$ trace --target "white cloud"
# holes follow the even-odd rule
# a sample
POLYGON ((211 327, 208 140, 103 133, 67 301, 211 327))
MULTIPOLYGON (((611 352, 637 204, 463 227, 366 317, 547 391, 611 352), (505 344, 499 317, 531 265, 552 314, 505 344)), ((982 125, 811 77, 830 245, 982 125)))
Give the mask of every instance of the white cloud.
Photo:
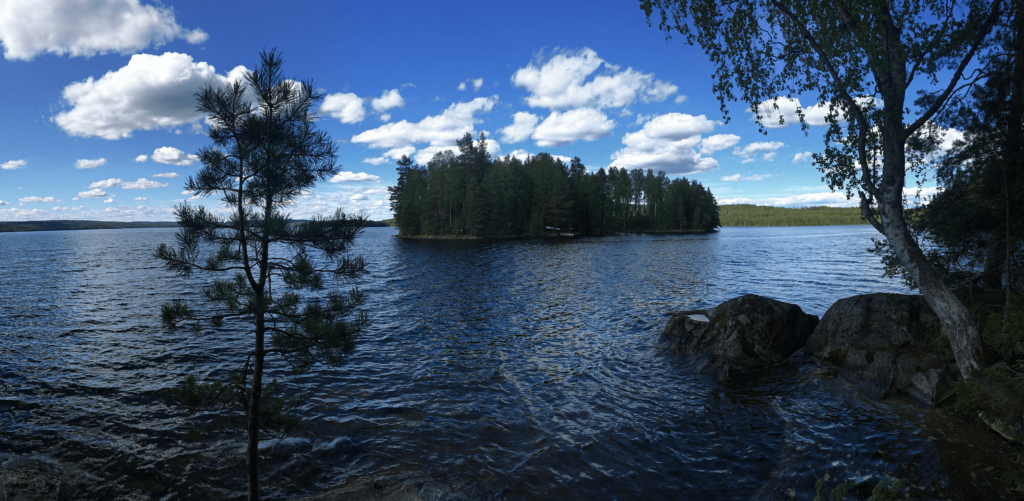
POLYGON ((467 87, 465 82, 460 82, 458 86, 457 85, 457 90, 462 91, 464 91, 467 87))
POLYGON ((859 200, 855 199, 847 200, 845 194, 832 192, 820 192, 816 193, 810 193, 785 197, 773 197, 758 199, 754 199, 742 197, 736 198, 719 200, 719 205, 746 204, 780 206, 819 206, 823 205, 835 207, 849 207, 859 205, 859 200))
POLYGON ((623 71, 599 58, 596 52, 588 47, 576 52, 567 51, 554 55, 540 67, 532 63, 516 71, 512 77, 512 83, 529 91, 531 95, 525 99, 529 106, 560 110, 583 107, 604 108, 620 108, 628 106, 638 99, 644 102, 661 102, 679 90, 677 86, 655 79, 653 74, 645 74, 629 68, 623 71), (595 76, 591 81, 586 80, 604 64, 607 73, 595 76))
POLYGON ((952 148, 955 141, 963 141, 965 137, 961 131, 953 128, 941 129, 941 133, 943 134, 943 139, 939 146, 942 152, 945 152, 952 148))
POLYGON ((761 153, 763 160, 772 161, 777 153, 777 150, 786 144, 776 141, 770 142, 758 142, 750 143, 742 148, 733 148, 733 154, 745 159, 742 163, 746 163, 753 162, 756 155, 761 153))
POLYGON ((593 108, 579 108, 563 112, 554 111, 542 122, 536 127, 531 136, 538 146, 544 147, 559 146, 568 144, 578 140, 594 141, 608 135, 615 126, 615 122, 607 118, 605 114, 593 108))
POLYGON ((760 174, 742 177, 739 173, 731 175, 721 177, 722 181, 732 182, 745 181, 759 181, 772 176, 767 174, 760 174))
POLYGON ((75 165, 75 169, 91 169, 100 166, 104 165, 108 162, 103 157, 98 159, 80 159, 76 160, 75 165))
POLYGON ((189 166, 199 160, 199 156, 192 154, 188 154, 174 147, 162 147, 156 149, 151 156, 152 160, 158 163, 182 166, 189 166))
POLYGON ((136 197, 132 199, 135 201, 147 201, 149 200, 145 197, 136 197))
POLYGON ((148 156, 146 155, 139 155, 135 158, 135 162, 145 162, 148 160, 148 156))
POLYGON ((116 200, 112 197, 102 201, 104 202, 102 203, 116 203, 116 200))
POLYGON ((102 198, 108 196, 108 193, 99 188, 95 188, 88 191, 79 192, 77 195, 78 198, 102 198))
POLYGON ((19 202, 24 203, 50 203, 58 202, 62 201, 51 196, 47 197, 28 196, 30 197, 24 197, 19 199, 19 202))
MULTIPOLYGON (((782 128, 799 122, 798 109, 802 109, 806 123, 812 126, 828 126, 826 117, 831 109, 831 104, 818 103, 809 107, 803 107, 798 99, 780 97, 775 100, 767 100, 760 103, 757 107, 762 117, 762 121, 765 128, 774 129, 782 128), (779 123, 781 117, 784 123, 779 123)), ((867 95, 854 99, 862 107, 874 106, 877 100, 867 95)), ((838 118, 841 124, 846 121, 845 116, 840 115, 838 118)), ((751 121, 756 120, 756 114, 751 110, 751 121)))
MULTIPOLYGON (((530 153, 525 150, 521 149, 517 149, 508 154, 508 156, 514 157, 524 162, 530 158, 537 155, 530 153)), ((559 155, 549 155, 554 158, 560 160, 567 165, 571 163, 572 159, 570 157, 559 155)))
MULTIPOLYGON (((474 126, 478 121, 475 117, 476 113, 490 111, 497 102, 497 96, 476 98, 469 102, 454 103, 439 115, 429 116, 413 124, 405 120, 387 124, 363 132, 352 137, 350 142, 366 144, 370 148, 389 149, 382 157, 397 159, 404 155, 415 156, 417 162, 425 163, 435 153, 443 149, 454 148, 457 140, 467 133, 475 134, 474 126), (417 153, 414 144, 425 142, 430 145, 417 153)), ((488 145, 500 146, 490 141, 488 145)))
POLYGON ((472 79, 472 83, 474 90, 475 91, 479 91, 481 88, 483 84, 483 78, 475 78, 477 79, 472 79))
POLYGON ((515 143, 528 139, 534 131, 539 120, 539 116, 526 112, 518 112, 513 115, 513 124, 498 130, 502 135, 502 140, 509 143, 515 143))
POLYGON ((404 108, 405 102, 397 89, 392 89, 388 91, 383 91, 381 97, 371 99, 371 106, 377 113, 383 113, 394 108, 404 108))
POLYGON ((191 195, 196 192, 189 190, 185 190, 180 193, 183 195, 191 195))
POLYGON ((195 92, 204 85, 223 85, 240 77, 245 68, 238 66, 226 76, 217 75, 214 67, 204 62, 194 62, 190 55, 169 52, 159 56, 146 54, 133 55, 127 65, 115 71, 108 72, 98 80, 92 77, 66 86, 63 91, 63 98, 73 108, 58 114, 51 119, 71 136, 96 137, 113 140, 129 137, 136 130, 170 129, 190 123, 196 125, 203 115, 195 110, 195 92))
POLYGON ((805 152, 795 154, 792 163, 802 162, 806 162, 812 160, 813 156, 813 152, 807 151, 805 152))
POLYGON ((382 157, 374 157, 364 158, 362 162, 374 165, 378 165, 389 162, 389 159, 383 155, 382 157))
POLYGON ((676 104, 680 104, 684 103, 688 99, 686 95, 679 94, 674 100, 675 105, 676 104))
POLYGON ((27 160, 21 159, 19 160, 11 160, 0 164, 0 169, 5 170, 14 170, 23 168, 27 164, 27 160))
POLYGON ((154 174, 153 177, 162 178, 177 178, 181 176, 177 173, 171 172, 167 173, 162 173, 154 174))
POLYGON ((706 138, 701 141, 701 148, 699 153, 703 155, 709 155, 716 151, 726 149, 731 147, 738 143, 741 138, 739 136, 731 134, 717 134, 706 138))
MULTIPOLYGON (((701 133, 712 132, 716 123, 703 115, 695 116, 678 113, 668 113, 654 118, 645 124, 643 128, 637 132, 625 134, 621 142, 626 146, 611 155, 614 164, 621 168, 634 168, 664 170, 671 174, 686 174, 709 171, 717 167, 717 161, 709 157, 703 157, 695 149, 702 144, 701 133)), ((732 140, 723 136, 707 143, 712 146, 732 140)))
POLYGON ((121 183, 121 189, 150 189, 154 188, 167 187, 168 183, 162 183, 144 178, 140 178, 136 181, 132 182, 125 182, 121 183))
POLYGON ((30 60, 40 53, 47 52, 59 55, 90 56, 112 52, 125 54, 139 51, 151 45, 158 46, 178 38, 194 44, 204 42, 209 36, 200 29, 186 30, 176 23, 173 9, 160 6, 143 5, 137 0, 95 0, 85 1, 63 0, 5 0, 0 7, 0 41, 4 46, 4 57, 8 60, 30 60))
POLYGON ((326 96, 319 110, 320 113, 325 114, 333 118, 337 119, 343 123, 350 124, 361 122, 365 116, 364 99, 352 93, 337 93, 326 96))
POLYGON ((118 186, 122 183, 122 180, 118 178, 111 178, 106 180, 92 183, 89 186, 90 189, 103 188, 109 188, 113 187, 118 186))
POLYGON ((356 202, 368 200, 369 198, 364 194, 361 193, 350 196, 349 200, 352 202, 356 202))
POLYGON ((2 200, 0 200, 0 206, 6 206, 10 205, 9 203, 2 200))
POLYGON ((341 171, 328 181, 332 183, 357 182, 380 182, 380 177, 363 172, 355 173, 348 171, 341 171))

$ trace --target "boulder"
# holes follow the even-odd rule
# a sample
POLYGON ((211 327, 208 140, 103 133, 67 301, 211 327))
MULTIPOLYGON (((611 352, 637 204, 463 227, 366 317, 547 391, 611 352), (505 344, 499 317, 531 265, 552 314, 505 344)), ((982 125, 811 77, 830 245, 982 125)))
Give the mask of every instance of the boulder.
POLYGON ((0 458, 0 501, 68 501, 77 498, 77 490, 74 483, 65 470, 53 462, 36 457, 5 455, 0 458))
POLYGON ((799 306, 749 294, 725 302, 708 310, 695 310, 676 313, 669 321, 661 337, 669 342, 675 351, 696 357, 701 372, 713 374, 721 379, 774 366, 783 362, 796 351, 803 347, 818 322, 817 316, 804 313, 799 306))
POLYGON ((939 320, 921 296, 877 293, 843 298, 829 308, 807 342, 806 352, 820 365, 838 370, 840 375, 873 398, 884 398, 897 393, 909 394, 924 406, 933 406, 952 394, 952 381, 960 376, 939 320))

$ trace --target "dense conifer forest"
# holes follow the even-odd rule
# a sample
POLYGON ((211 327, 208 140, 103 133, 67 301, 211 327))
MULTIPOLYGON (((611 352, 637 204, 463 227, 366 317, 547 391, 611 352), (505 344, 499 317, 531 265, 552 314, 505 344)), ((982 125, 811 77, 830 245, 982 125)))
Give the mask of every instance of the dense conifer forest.
POLYGON ((859 225, 868 224, 861 214, 860 207, 837 208, 820 206, 816 207, 794 208, 786 208, 740 204, 738 205, 724 205, 720 207, 721 219, 722 226, 819 226, 842 225, 859 225))
POLYGON ((615 167, 590 173, 577 156, 567 166, 562 160, 545 153, 530 157, 525 161, 509 156, 492 159, 486 148, 484 134, 476 142, 468 132, 458 143, 459 155, 446 151, 438 153, 423 167, 406 157, 398 161, 397 185, 389 187, 391 207, 402 236, 502 237, 537 236, 560 234, 601 235, 617 232, 711 231, 720 226, 717 203, 711 192, 699 183, 682 178, 670 180, 664 172, 619 169, 615 167))

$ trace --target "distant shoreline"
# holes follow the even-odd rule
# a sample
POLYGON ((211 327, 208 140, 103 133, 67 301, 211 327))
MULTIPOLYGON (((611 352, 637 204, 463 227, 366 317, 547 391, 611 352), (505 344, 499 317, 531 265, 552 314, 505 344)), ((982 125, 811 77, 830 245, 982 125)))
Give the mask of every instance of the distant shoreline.
POLYGON ((722 227, 774 227, 864 225, 869 223, 862 217, 860 208, 854 207, 835 208, 822 206, 801 208, 789 208, 740 204, 736 205, 719 205, 719 219, 722 227))
MULTIPOLYGON (((50 220, 46 221, 22 221, 0 222, 0 233, 13 232, 61 231, 111 229, 167 228, 175 228, 179 226, 177 222, 168 221, 148 222, 127 222, 105 221, 73 220, 50 220)), ((383 227, 390 226, 384 221, 367 221, 366 227, 383 227)))
POLYGON ((407 240, 435 240, 458 241, 514 240, 521 239, 568 239, 622 235, 644 234, 661 235, 688 234, 702 234, 713 233, 719 230, 662 230, 658 231, 647 231, 615 232, 604 235, 558 235, 550 234, 531 236, 494 236, 484 237, 453 235, 406 235, 396 234, 395 237, 407 240))

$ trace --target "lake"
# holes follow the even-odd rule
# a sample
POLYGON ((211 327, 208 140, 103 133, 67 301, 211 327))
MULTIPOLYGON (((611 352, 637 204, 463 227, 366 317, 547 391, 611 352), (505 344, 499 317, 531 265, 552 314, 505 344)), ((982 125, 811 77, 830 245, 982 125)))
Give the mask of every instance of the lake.
MULTIPOLYGON (((571 240, 459 241, 401 241, 393 228, 367 228, 353 250, 367 258, 371 273, 357 284, 369 296, 365 309, 373 323, 344 367, 293 375, 279 362, 269 374, 312 396, 300 411, 304 423, 286 439, 265 442, 262 469, 264 496, 282 498, 314 493, 361 478, 391 476, 435 479, 465 498, 494 499, 769 499, 810 498, 816 475, 866 477, 892 471, 928 489, 948 484, 940 452, 922 431, 923 411, 903 401, 872 402, 808 362, 790 361, 769 375, 724 383, 694 373, 686 359, 667 351, 658 339, 672 311, 709 307, 741 294, 754 293, 796 304, 819 317, 836 299, 869 292, 908 292, 899 281, 884 278, 877 258, 866 251, 877 232, 866 226, 726 229, 708 235, 635 235, 571 240)), ((25 454, 48 458, 75 472, 84 498, 178 499, 245 498, 243 432, 226 430, 196 440, 190 430, 212 419, 165 406, 157 393, 193 372, 213 379, 239 367, 252 343, 242 329, 227 327, 199 334, 162 327, 159 305, 176 298, 195 300, 207 278, 182 279, 168 272, 151 256, 159 243, 173 243, 174 229, 0 233, 0 457, 25 454)))

